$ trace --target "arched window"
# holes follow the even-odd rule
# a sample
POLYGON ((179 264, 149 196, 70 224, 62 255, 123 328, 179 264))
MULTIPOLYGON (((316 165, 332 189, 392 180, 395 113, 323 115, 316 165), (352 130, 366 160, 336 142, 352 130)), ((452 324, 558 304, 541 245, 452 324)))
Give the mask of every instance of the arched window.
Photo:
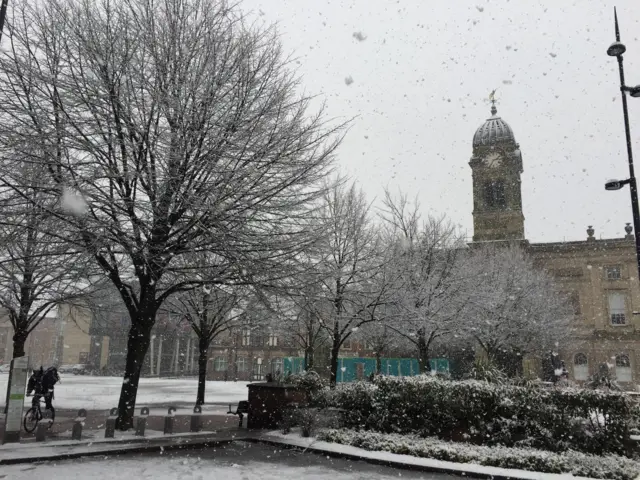
POLYGON ((226 371, 228 364, 227 359, 228 358, 219 356, 215 358, 214 363, 214 369, 217 373, 218 372, 226 371))
POLYGON ((577 353, 574 357, 574 380, 579 381, 584 381, 588 379, 588 360, 586 355, 582 353, 577 353))
POLYGON ((494 180, 486 183, 484 192, 486 204, 490 207, 505 207, 506 203, 505 186, 503 180, 494 180))
POLYGON ((630 361, 629 356, 625 354, 621 354, 616 356, 616 377, 617 381, 622 382, 632 382, 632 375, 630 361))

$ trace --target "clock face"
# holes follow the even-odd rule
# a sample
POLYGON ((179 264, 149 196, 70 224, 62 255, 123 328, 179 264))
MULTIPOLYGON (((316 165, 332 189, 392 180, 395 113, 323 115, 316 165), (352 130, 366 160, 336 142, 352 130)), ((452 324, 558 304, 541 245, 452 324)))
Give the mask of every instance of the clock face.
POLYGON ((492 168, 499 167, 501 164, 501 157, 499 154, 495 153, 490 153, 486 158, 485 162, 488 167, 492 168))

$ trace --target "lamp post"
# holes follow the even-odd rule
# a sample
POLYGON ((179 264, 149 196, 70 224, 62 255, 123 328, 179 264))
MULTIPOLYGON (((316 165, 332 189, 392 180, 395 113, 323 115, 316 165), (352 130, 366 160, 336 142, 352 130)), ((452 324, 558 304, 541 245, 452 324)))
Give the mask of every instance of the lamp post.
POLYGON ((620 83, 626 139, 629 173, 629 179, 619 181, 613 180, 608 182, 604 185, 606 190, 617 190, 628 184, 630 189, 636 250, 636 258, 638 267, 639 281, 640 279, 640 209, 638 203, 638 197, 637 186, 634 169, 631 138, 626 93, 629 92, 632 97, 640 97, 640 85, 633 87, 629 87, 625 85, 623 62, 623 55, 626 50, 625 45, 620 42, 620 35, 617 16, 617 13, 614 6, 615 33, 616 41, 607 48, 607 55, 617 58, 619 69, 620 83))

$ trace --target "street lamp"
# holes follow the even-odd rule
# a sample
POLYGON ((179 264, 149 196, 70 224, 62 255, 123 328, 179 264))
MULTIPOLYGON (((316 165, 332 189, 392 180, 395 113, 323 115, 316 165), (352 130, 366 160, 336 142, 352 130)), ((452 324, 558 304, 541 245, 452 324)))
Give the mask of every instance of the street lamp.
POLYGON ((623 62, 623 55, 626 50, 625 45, 620 42, 620 35, 616 9, 614 8, 614 16, 616 41, 608 47, 607 52, 609 56, 616 57, 619 65, 620 87, 622 101, 628 160, 629 174, 629 178, 625 180, 611 180, 605 183, 605 189, 610 191, 619 189, 628 184, 630 189, 636 250, 636 258, 638 266, 639 282, 640 280, 640 211, 638 203, 638 198, 637 185, 634 170, 630 129, 627 102, 627 92, 634 98, 640 97, 640 85, 633 87, 629 87, 625 85, 623 62))

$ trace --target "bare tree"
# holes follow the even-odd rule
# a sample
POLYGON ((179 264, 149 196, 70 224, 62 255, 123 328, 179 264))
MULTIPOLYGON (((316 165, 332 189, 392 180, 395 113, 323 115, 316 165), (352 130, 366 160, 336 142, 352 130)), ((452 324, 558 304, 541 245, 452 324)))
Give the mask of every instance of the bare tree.
POLYGON ((489 360, 510 374, 519 374, 523 356, 527 354, 543 355, 563 343, 570 333, 573 310, 566 297, 559 293, 550 276, 543 271, 534 267, 532 261, 520 247, 515 246, 487 247, 474 249, 465 266, 466 277, 471 280, 473 292, 468 313, 465 317, 464 331, 473 338, 486 354, 489 360))
POLYGON ((464 251, 464 243, 456 228, 443 217, 439 218, 430 217, 424 222, 421 218, 417 201, 412 207, 404 194, 395 199, 387 190, 381 216, 387 226, 387 235, 394 248, 395 256, 393 263, 398 273, 399 284, 396 289, 397 294, 396 303, 400 311, 398 320, 390 325, 394 330, 415 346, 420 372, 430 371, 429 353, 432 342, 440 337, 449 333, 455 328, 465 306, 468 293, 467 285, 458 267, 464 251))
MULTIPOLYGON (((214 0, 53 0, 39 5, 25 0, 17 5, 6 30, 10 48, 0 59, 0 114, 3 120, 3 137, 14 149, 34 142, 42 153, 28 159, 46 165, 59 191, 66 188, 86 201, 86 214, 80 217, 67 215, 62 218, 80 235, 81 243, 116 287, 131 317, 125 373, 119 404, 118 428, 131 428, 141 366, 150 342, 150 334, 159 308, 173 293, 189 290, 203 282, 195 275, 174 283, 167 274, 184 264, 175 258, 196 251, 210 251, 237 265, 283 263, 303 247, 311 232, 298 226, 310 203, 320 195, 343 127, 328 128, 321 114, 307 115, 310 98, 298 95, 298 80, 290 73, 275 30, 248 26, 236 8, 214 0)), ((280 274, 276 268, 263 268, 263 273, 280 274)))
POLYGON ((242 298, 237 289, 206 286, 177 294, 170 302, 174 312, 179 314, 188 323, 198 339, 198 387, 196 399, 196 405, 203 405, 205 401, 205 394, 208 352, 210 346, 214 339, 223 333, 237 327, 242 317, 242 310, 236 308, 242 298))
MULTIPOLYGON (((0 304, 8 313, 9 320, 13 328, 13 358, 25 356, 25 343, 29 335, 55 306, 72 301, 89 289, 91 277, 84 254, 64 239, 70 234, 49 210, 59 208, 58 198, 48 195, 46 177, 37 165, 24 164, 12 170, 11 175, 2 176, 0 180, 0 275, 0 304), (62 227, 55 236, 49 232, 62 227), (16 184, 20 185, 19 191, 14 188, 16 184)), ((3 163, 16 162, 14 155, 4 158, 3 163)))
POLYGON ((282 335, 290 338, 293 345, 303 352, 305 370, 313 370, 315 363, 315 354, 318 349, 326 345, 329 340, 325 327, 324 320, 330 311, 328 303, 320 296, 320 285, 312 283, 301 283, 299 289, 290 288, 281 293, 276 297, 276 301, 271 303, 277 313, 278 317, 276 328, 282 335))
POLYGON ((376 277, 383 274, 384 257, 381 251, 381 240, 372 227, 369 217, 369 207, 362 192, 356 190, 355 184, 348 188, 341 184, 337 184, 326 193, 320 215, 326 222, 327 235, 321 242, 319 249, 322 255, 318 268, 322 276, 322 280, 318 298, 329 307, 327 317, 322 323, 331 341, 330 368, 330 385, 335 386, 337 378, 338 360, 341 347, 346 340, 363 325, 375 321, 375 310, 386 302, 391 287, 390 283, 377 281, 376 277))

